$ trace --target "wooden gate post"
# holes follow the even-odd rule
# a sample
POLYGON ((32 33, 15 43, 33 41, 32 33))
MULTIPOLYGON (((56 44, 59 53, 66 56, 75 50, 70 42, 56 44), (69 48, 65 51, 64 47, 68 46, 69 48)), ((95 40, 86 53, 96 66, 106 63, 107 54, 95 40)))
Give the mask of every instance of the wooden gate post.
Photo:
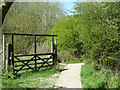
POLYGON ((13 70, 13 74, 15 72, 14 69, 14 34, 12 32, 12 62, 13 68, 12 66, 13 70))
POLYGON ((12 54, 11 56, 12 48, 12 44, 8 43, 7 46, 7 53, 6 66, 6 71, 9 72, 11 68, 10 69, 11 64, 11 60, 12 54))
POLYGON ((54 36, 52 36, 52 42, 51 49, 51 53, 53 53, 53 66, 55 66, 55 61, 54 56, 55 58, 54 49, 54 36))
MULTIPOLYGON (((36 35, 34 33, 34 53, 36 54, 36 35)), ((37 72, 37 64, 36 55, 33 57, 35 57, 35 72, 37 72)))
POLYGON ((54 56, 54 64, 56 70, 57 66, 56 68, 57 64, 57 40, 55 38, 54 50, 55 55, 54 56))
POLYGON ((3 70, 5 70, 5 35, 3 33, 3 60, 2 67, 3 65, 3 70))
POLYGON ((55 39, 55 45, 54 42, 54 36, 52 36, 52 47, 53 59, 53 65, 56 70, 57 60, 57 47, 56 49, 57 43, 55 39))

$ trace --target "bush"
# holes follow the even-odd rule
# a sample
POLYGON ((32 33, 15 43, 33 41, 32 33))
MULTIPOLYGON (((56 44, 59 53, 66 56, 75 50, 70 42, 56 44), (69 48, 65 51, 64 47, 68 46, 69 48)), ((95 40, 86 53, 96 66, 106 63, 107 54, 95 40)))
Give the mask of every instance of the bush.
POLYGON ((67 50, 60 50, 62 51, 58 52, 58 61, 64 62, 73 61, 77 60, 77 59, 72 52, 73 51, 67 50))
POLYGON ((119 77, 117 73, 115 72, 114 72, 108 68, 103 68, 105 69, 101 69, 100 73, 102 74, 102 78, 104 79, 107 84, 107 88, 118 88, 119 87, 118 84, 119 83, 118 78, 119 77))

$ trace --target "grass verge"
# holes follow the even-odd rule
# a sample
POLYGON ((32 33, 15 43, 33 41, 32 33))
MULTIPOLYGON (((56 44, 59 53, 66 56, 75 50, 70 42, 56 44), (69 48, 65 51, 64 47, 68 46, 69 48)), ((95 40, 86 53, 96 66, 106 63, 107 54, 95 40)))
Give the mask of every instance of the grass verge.
POLYGON ((41 71, 41 70, 37 72, 27 72, 23 73, 20 77, 16 77, 11 73, 3 74, 2 77, 2 88, 45 88, 52 85, 51 82, 50 83, 47 79, 51 77, 53 74, 58 73, 60 72, 54 69, 49 69, 45 71, 41 71))
POLYGON ((68 61, 63 63, 68 64, 80 63, 83 63, 83 61, 68 61))
POLYGON ((81 80, 83 88, 119 88, 118 83, 118 75, 117 74, 112 72, 110 69, 104 68, 100 70, 96 70, 95 67, 94 67, 89 64, 86 64, 82 66, 81 72, 80 76, 81 74, 81 80))
POLYGON ((86 64, 82 66, 81 75, 81 80, 83 88, 104 88, 106 86, 106 82, 104 80, 101 76, 101 73, 100 72, 96 70, 88 64, 86 64))

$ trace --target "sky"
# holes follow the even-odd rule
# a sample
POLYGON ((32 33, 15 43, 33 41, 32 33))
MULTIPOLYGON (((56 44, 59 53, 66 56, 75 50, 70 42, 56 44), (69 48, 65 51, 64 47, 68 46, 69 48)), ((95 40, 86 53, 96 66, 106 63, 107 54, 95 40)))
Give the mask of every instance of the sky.
POLYGON ((65 12, 69 13, 68 14, 68 15, 72 15, 73 14, 68 11, 67 10, 75 11, 74 10, 74 3, 72 2, 61 2, 61 4, 63 4, 65 12))

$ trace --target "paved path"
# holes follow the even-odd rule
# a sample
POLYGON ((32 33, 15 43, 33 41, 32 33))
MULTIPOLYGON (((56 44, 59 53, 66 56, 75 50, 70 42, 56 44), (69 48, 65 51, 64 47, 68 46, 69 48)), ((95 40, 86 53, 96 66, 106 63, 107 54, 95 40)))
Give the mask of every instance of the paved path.
POLYGON ((81 67, 84 63, 78 63, 76 64, 69 64, 64 68, 67 70, 62 71, 62 72, 56 82, 55 87, 60 88, 58 87, 65 88, 82 88, 80 75, 81 67))

